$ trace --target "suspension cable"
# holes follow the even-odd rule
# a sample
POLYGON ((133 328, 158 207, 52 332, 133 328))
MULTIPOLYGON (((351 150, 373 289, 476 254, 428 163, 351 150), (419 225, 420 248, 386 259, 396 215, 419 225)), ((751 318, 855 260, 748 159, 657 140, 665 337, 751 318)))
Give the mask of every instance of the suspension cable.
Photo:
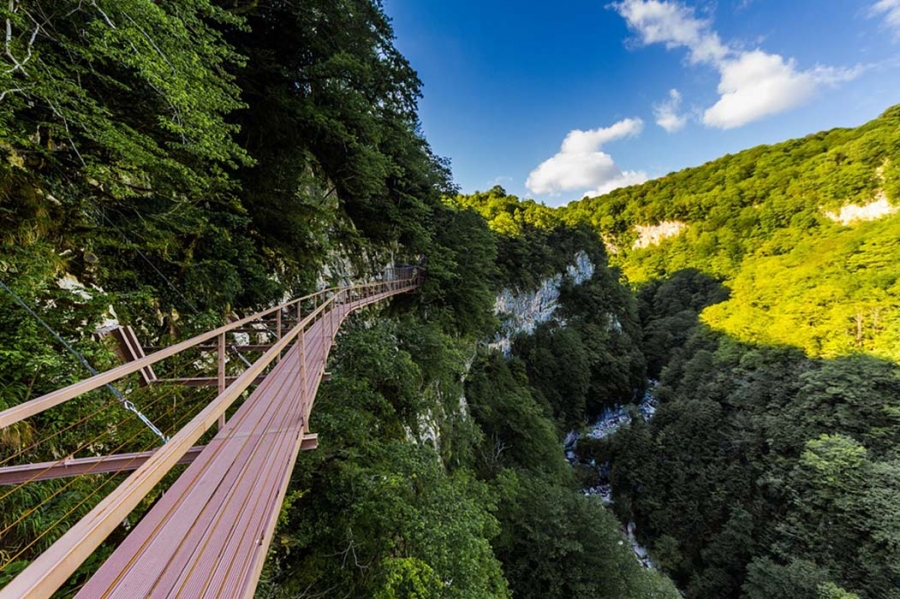
MULTIPOLYGON (((4 563, 0 563, 0 569, 24 555, 27 551, 53 530, 57 526, 115 479, 117 475, 122 474, 121 472, 111 473, 107 479, 95 488, 64 515, 48 526, 44 527, 43 532, 30 540, 26 546, 18 549, 16 554, 4 563)), ((13 522, 5 526, 0 532, 0 536, 10 533, 18 525, 38 509, 60 495, 65 490, 75 484, 77 480, 83 476, 92 475, 92 471, 99 464, 94 464, 89 470, 67 481, 51 495, 43 499, 41 503, 28 509, 13 522)), ((183 412, 171 424, 171 430, 176 431, 194 414, 190 412, 183 412)), ((137 432, 113 449, 113 453, 121 450, 131 441, 136 439, 141 433, 137 432)), ((176 407, 172 406, 166 410, 163 417, 177 412, 176 407)), ((135 456, 125 464, 124 472, 139 457, 135 456)), ((143 445, 143 450, 149 450, 153 444, 143 445)), ((164 397, 156 398, 153 403, 161 401, 164 397)), ((21 483, 17 488, 22 488, 27 483, 21 483)), ((94 473, 95 477, 101 473, 94 473)))
MULTIPOLYGON (((40 503, 28 509, 13 522, 0 529, 0 538, 31 514, 75 484, 79 477, 91 474, 93 470, 99 466, 99 462, 94 464, 87 470, 81 474, 68 480, 52 494, 42 499, 40 503)), ((140 437, 143 431, 137 430, 128 437, 120 441, 118 445, 110 450, 113 455, 126 447, 129 443, 140 437)), ((87 447, 91 444, 110 434, 109 428, 95 437, 91 440, 83 443, 73 454, 87 447)), ((17 485, 3 495, 0 500, 4 499, 27 485, 29 480, 17 485)), ((163 412, 162 417, 170 415, 177 412, 177 407, 172 406, 163 412)), ((193 414, 188 412, 181 414, 175 424, 181 423, 193 414)), ((157 404, 168 398, 164 395, 155 399, 152 403, 157 404)), ((124 418, 110 428, 115 428, 125 423, 124 418)), ((62 459, 56 463, 63 463, 62 459)))
MULTIPOLYGON (((1 280, 0 285, 4 290, 62 345, 94 376, 100 373, 70 344, 35 312, 28 304, 1 280)), ((162 440, 163 445, 168 442, 168 437, 137 409, 133 402, 128 399, 117 389, 108 382, 105 386, 116 398, 125 409, 131 412, 162 440)))
MULTIPOLYGON (((116 403, 115 398, 110 398, 98 408, 84 415, 76 421, 68 423, 65 427, 48 434, 43 434, 40 439, 10 455, 0 459, 0 468, 24 455, 36 450, 42 445, 53 439, 60 437, 65 433, 92 419, 116 403)), ((128 392, 130 396, 140 395, 143 401, 151 401, 141 406, 146 412, 159 400, 151 397, 147 399, 143 396, 150 394, 150 386, 128 392)), ((189 365, 180 365, 168 375, 176 377, 185 373, 188 368, 194 368, 189 365)), ((162 396, 165 400, 177 394, 174 386, 162 396)))
MULTIPOLYGON (((26 551, 37 543, 70 515, 96 495, 111 482, 115 480, 115 475, 121 473, 114 473, 80 500, 76 505, 50 525, 45 527, 43 531, 30 540, 27 545, 19 550, 7 563, 14 561, 23 555, 26 551)), ((51 500, 61 494, 63 490, 72 486, 79 477, 74 477, 54 493, 37 505, 30 508, 20 515, 18 519, 5 527, 0 533, 4 535, 9 532, 16 526, 42 506, 46 504, 51 500)), ((119 451, 131 441, 139 437, 141 433, 137 432, 113 449, 114 453, 119 451)), ((83 475, 88 475, 100 464, 95 464, 83 475)), ((172 413, 176 408, 170 408, 166 413, 172 413)), ((130 459, 129 464, 138 458, 130 459)))
MULTIPOLYGON (((0 494, 0 503, 8 497, 50 469, 55 465, 64 463, 66 459, 76 456, 80 452, 98 442, 123 426, 129 421, 129 417, 125 417, 114 423, 106 426, 104 430, 89 440, 83 441, 76 448, 71 450, 67 450, 67 457, 59 459, 42 471, 36 472, 30 480, 19 483, 8 490, 0 494)), ((162 403, 174 395, 176 391, 173 389, 158 396, 144 406, 145 409, 150 409, 157 405, 162 403)), ((114 402, 111 401, 99 410, 80 420, 83 421, 101 412, 114 402)), ((176 409, 174 405, 159 416, 164 417, 169 415, 176 409)), ((42 441, 31 446, 33 448, 39 446, 42 441)), ((188 415, 194 415, 190 412, 187 412, 188 415)), ((140 431, 135 434, 140 435, 140 431)))

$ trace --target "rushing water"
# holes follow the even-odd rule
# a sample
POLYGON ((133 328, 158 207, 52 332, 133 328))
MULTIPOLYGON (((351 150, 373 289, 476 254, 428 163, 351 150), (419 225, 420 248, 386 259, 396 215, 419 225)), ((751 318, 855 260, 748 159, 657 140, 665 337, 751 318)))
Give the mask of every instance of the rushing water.
MULTIPOLYGON (((601 439, 614 434, 619 428, 630 423, 634 414, 639 415, 646 421, 655 415, 657 408, 657 401, 654 394, 657 382, 651 380, 648 389, 637 405, 608 407, 584 433, 570 432, 565 439, 566 460, 574 464, 577 460, 575 452, 578 440, 583 436, 594 439, 601 439)), ((599 477, 597 485, 583 489, 585 495, 598 496, 605 505, 613 502, 611 487, 609 480, 609 463, 598 464, 592 460, 587 464, 597 470, 599 477)), ((644 567, 649 568, 655 567, 646 550, 636 540, 634 523, 630 522, 622 529, 631 542, 634 554, 644 567)))

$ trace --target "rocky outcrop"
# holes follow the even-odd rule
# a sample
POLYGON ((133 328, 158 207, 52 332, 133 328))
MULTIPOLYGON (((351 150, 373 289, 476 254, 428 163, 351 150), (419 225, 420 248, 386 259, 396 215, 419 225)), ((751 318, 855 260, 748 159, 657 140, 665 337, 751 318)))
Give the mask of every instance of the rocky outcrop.
POLYGON ((828 218, 845 226, 856 222, 869 221, 878 219, 896 213, 898 209, 896 206, 891 205, 884 192, 880 192, 874 201, 864 205, 852 204, 844 206, 838 212, 826 212, 825 214, 828 218))
POLYGON ((633 248, 638 249, 648 247, 652 245, 657 245, 665 239, 679 235, 686 227, 686 223, 679 221, 664 221, 654 225, 635 225, 634 230, 638 233, 638 237, 633 244, 633 248))
POLYGON ((397 247, 390 248, 378 251, 371 250, 367 251, 338 247, 328 252, 320 267, 316 282, 316 289, 324 289, 337 286, 347 286, 380 280, 387 269, 399 265, 396 256, 397 247))
POLYGON ((505 355, 509 354, 512 338, 521 333, 532 333, 539 324, 552 320, 558 307, 559 291, 564 276, 569 278, 576 284, 580 284, 593 277, 595 266, 585 252, 578 252, 574 257, 573 263, 568 266, 565 273, 559 273, 542 281, 537 290, 529 292, 522 292, 506 288, 497 296, 494 311, 500 318, 502 323, 501 331, 489 346, 499 350, 505 355))
MULTIPOLYGON (((57 281, 58 287, 66 291, 72 295, 72 300, 77 303, 85 303, 94 299, 95 295, 99 294, 102 295, 106 293, 103 289, 93 285, 89 288, 84 284, 74 275, 70 273, 64 273, 57 281)), ((120 326, 118 317, 112 305, 110 305, 105 313, 97 324, 93 332, 102 334, 120 326)))

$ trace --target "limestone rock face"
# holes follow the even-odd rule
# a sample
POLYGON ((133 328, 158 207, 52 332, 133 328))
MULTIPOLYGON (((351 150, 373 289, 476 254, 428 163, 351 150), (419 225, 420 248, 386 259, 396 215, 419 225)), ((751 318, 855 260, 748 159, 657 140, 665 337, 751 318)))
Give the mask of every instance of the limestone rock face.
POLYGON ((850 204, 842 207, 839 212, 826 212, 826 216, 833 221, 838 222, 844 225, 849 225, 856 222, 875 220, 895 213, 899 209, 891 205, 884 192, 880 192, 874 201, 864 205, 850 204))
POLYGON ((679 221, 663 221, 656 225, 636 225, 635 230, 639 236, 635 241, 633 245, 635 249, 645 248, 652 245, 656 245, 665 239, 671 237, 676 236, 682 232, 687 225, 683 222, 679 221))
POLYGON ((521 333, 532 333, 539 324, 553 320, 555 311, 558 307, 559 289, 564 276, 570 279, 576 284, 580 284, 593 277, 595 266, 585 252, 579 252, 574 256, 573 263, 568 266, 565 273, 558 273, 542 281, 537 290, 522 292, 511 289, 505 289, 497 296, 494 309, 495 314, 499 316, 503 324, 500 333, 489 346, 499 350, 509 356, 512 338, 521 333))
POLYGON ((341 247, 336 247, 328 252, 317 274, 316 289, 320 290, 330 288, 370 282, 381 280, 386 270, 399 265, 396 260, 395 248, 381 251, 370 251, 362 252, 341 247))
POLYGON ((317 277, 316 288, 323 289, 334 286, 343 286, 353 284, 353 276, 358 274, 356 269, 349 256, 343 253, 335 251, 331 251, 322 265, 317 277))
MULTIPOLYGON (((87 302, 93 299, 97 295, 105 295, 106 292, 101 288, 95 285, 87 286, 74 275, 70 273, 66 272, 56 282, 59 288, 64 290, 71 294, 73 301, 77 303, 87 302)), ((118 317, 111 303, 107 310, 93 332, 98 333, 105 333, 120 326, 118 317)), ((79 326, 79 331, 83 328, 79 326)))

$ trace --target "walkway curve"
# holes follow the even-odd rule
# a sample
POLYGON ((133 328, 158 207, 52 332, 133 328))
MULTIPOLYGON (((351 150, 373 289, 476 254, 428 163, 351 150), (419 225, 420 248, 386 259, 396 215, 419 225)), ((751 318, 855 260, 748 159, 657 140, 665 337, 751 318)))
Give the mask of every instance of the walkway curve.
MULTIPOLYGON (((421 277, 417 269, 407 269, 393 280, 332 290, 320 305, 283 336, 280 329, 282 310, 278 310, 279 341, 224 390, 224 370, 220 367, 220 393, 211 403, 141 465, 128 478, 0 592, 0 599, 41 598, 50 597, 217 420, 271 362, 279 361, 225 425, 77 595, 81 599, 154 597, 217 598, 227 599, 253 597, 298 452, 308 437, 308 420, 334 338, 342 322, 352 311, 417 288, 421 277)), ((130 373, 153 363, 162 350, 118 369, 130 373)), ((79 384, 89 390, 103 384, 105 372, 79 384)), ((214 331, 223 345, 225 332, 249 321, 252 317, 214 331)), ((194 346, 210 338, 207 333, 192 340, 194 346)), ((25 414, 39 408, 18 409, 25 414)))

